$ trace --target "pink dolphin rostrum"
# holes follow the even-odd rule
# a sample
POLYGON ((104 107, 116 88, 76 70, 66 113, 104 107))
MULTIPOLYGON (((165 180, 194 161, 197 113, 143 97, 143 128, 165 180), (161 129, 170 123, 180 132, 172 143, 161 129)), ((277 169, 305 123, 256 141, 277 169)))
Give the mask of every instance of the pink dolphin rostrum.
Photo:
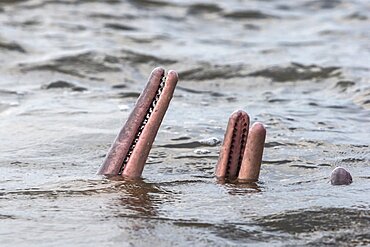
MULTIPOLYGON (((149 153, 162 121, 172 98, 178 79, 178 75, 175 71, 171 70, 166 75, 164 69, 160 68, 155 68, 150 75, 147 85, 140 95, 130 115, 111 146, 97 174, 108 176, 121 176, 129 178, 137 178, 141 176, 149 153)), ((215 173, 217 178, 222 179, 254 182, 258 180, 259 176, 266 133, 265 127, 260 123, 256 123, 249 129, 249 117, 247 113, 241 110, 237 110, 230 117, 215 173)))
POLYGON ((120 131, 108 152, 97 174, 109 176, 115 176, 119 175, 131 178, 136 178, 141 176, 144 166, 157 133, 171 100, 178 80, 178 76, 176 72, 171 69, 166 75, 164 69, 160 68, 155 68, 150 75, 147 85, 140 95, 128 119, 120 131))
POLYGON ((241 110, 239 110, 232 113, 229 119, 223 143, 221 148, 215 175, 221 180, 245 182, 258 182, 263 154, 266 132, 264 125, 258 122, 253 124, 251 128, 249 128, 249 117, 247 113, 241 110))

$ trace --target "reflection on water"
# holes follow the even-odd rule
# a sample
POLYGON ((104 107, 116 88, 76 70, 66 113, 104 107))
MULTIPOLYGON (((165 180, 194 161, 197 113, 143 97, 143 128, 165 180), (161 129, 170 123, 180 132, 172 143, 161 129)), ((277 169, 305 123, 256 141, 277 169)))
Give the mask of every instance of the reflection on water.
POLYGON ((228 189, 228 192, 232 195, 240 195, 252 193, 258 193, 263 191, 263 187, 257 184, 258 183, 254 183, 239 181, 239 183, 235 185, 236 184, 230 184, 229 186, 225 185, 228 189))
MULTIPOLYGON (((130 183, 124 183, 118 186, 117 185, 117 190, 125 194, 119 200, 119 204, 122 208, 131 211, 135 211, 134 216, 139 217, 153 217, 158 215, 156 208, 157 205, 152 205, 155 203, 160 203, 161 200, 156 199, 156 195, 161 194, 159 193, 163 192, 154 185, 143 182, 134 182, 130 183)), ((129 217, 134 215, 119 214, 119 217, 129 217)))
POLYGON ((178 246, 224 246, 257 245, 276 246, 369 245, 369 131, 370 114, 369 21, 370 6, 367 0, 337 1, 302 0, 298 1, 182 1, 150 0, 112 1, 21 0, 0 2, 0 60, 2 65, 0 69, 0 246, 69 246, 105 245, 120 246, 178 246), (142 180, 134 181, 106 179, 94 175, 122 123, 126 120, 152 69, 157 66, 178 70, 180 78, 173 100, 161 127, 145 168, 142 180), (256 183, 223 183, 214 178, 214 171, 229 114, 238 108, 249 112, 252 122, 259 121, 265 123, 268 131, 260 181, 256 183), (330 186, 329 173, 337 166, 343 166, 351 172, 354 182, 349 186, 330 186))

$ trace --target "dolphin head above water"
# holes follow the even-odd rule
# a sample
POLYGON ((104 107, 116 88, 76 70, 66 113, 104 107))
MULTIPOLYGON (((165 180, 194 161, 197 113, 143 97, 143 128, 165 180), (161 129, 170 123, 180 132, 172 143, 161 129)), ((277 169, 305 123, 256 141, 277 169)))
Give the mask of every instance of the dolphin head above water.
POLYGON ((341 167, 337 167, 332 171, 330 180, 332 185, 348 185, 352 183, 352 177, 350 173, 345 169, 341 167))

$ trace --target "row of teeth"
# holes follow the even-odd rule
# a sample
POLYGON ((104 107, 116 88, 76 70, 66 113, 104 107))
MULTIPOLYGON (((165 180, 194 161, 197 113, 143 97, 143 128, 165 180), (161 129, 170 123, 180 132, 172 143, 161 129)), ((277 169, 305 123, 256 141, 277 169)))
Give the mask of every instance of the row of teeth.
MULTIPOLYGON (((243 126, 241 142, 241 146, 240 151, 238 162, 238 166, 237 173, 240 169, 241 164, 243 157, 244 151, 246 143, 245 142, 245 138, 247 131, 247 125, 248 124, 244 123, 243 126)), ((229 155, 228 159, 228 163, 227 168, 226 177, 229 177, 230 173, 231 164, 232 160, 233 151, 237 129, 237 124, 235 124, 233 131, 232 138, 229 155)))
POLYGON ((232 160, 233 155, 233 151, 235 140, 237 130, 236 125, 237 124, 235 124, 232 135, 231 145, 230 148, 230 152, 229 152, 227 168, 226 177, 229 177, 230 173, 230 168, 232 167, 230 167, 232 160))
POLYGON ((141 134, 151 115, 162 93, 163 89, 165 85, 166 78, 167 77, 163 76, 161 82, 157 91, 155 97, 154 97, 150 107, 149 108, 144 119, 137 132, 135 136, 135 138, 131 145, 125 158, 121 167, 119 174, 120 174, 123 172, 124 168, 128 162, 137 143, 141 134))
POLYGON ((241 164, 243 159, 245 146, 246 144, 245 139, 247 131, 247 125, 245 122, 243 125, 242 135, 241 144, 240 154, 238 164, 238 170, 240 170, 241 164))

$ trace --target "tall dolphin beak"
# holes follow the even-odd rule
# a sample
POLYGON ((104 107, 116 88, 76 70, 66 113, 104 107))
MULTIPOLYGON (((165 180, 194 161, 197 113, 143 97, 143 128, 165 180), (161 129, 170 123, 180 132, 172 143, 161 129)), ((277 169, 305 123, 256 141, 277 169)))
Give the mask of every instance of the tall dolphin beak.
POLYGON ((108 152, 97 174, 111 176, 120 175, 125 177, 134 178, 140 177, 144 168, 146 161, 155 138, 173 95, 178 79, 178 75, 175 71, 171 70, 166 75, 164 69, 160 68, 155 68, 150 75, 147 85, 140 95, 128 119, 120 131, 108 152))

